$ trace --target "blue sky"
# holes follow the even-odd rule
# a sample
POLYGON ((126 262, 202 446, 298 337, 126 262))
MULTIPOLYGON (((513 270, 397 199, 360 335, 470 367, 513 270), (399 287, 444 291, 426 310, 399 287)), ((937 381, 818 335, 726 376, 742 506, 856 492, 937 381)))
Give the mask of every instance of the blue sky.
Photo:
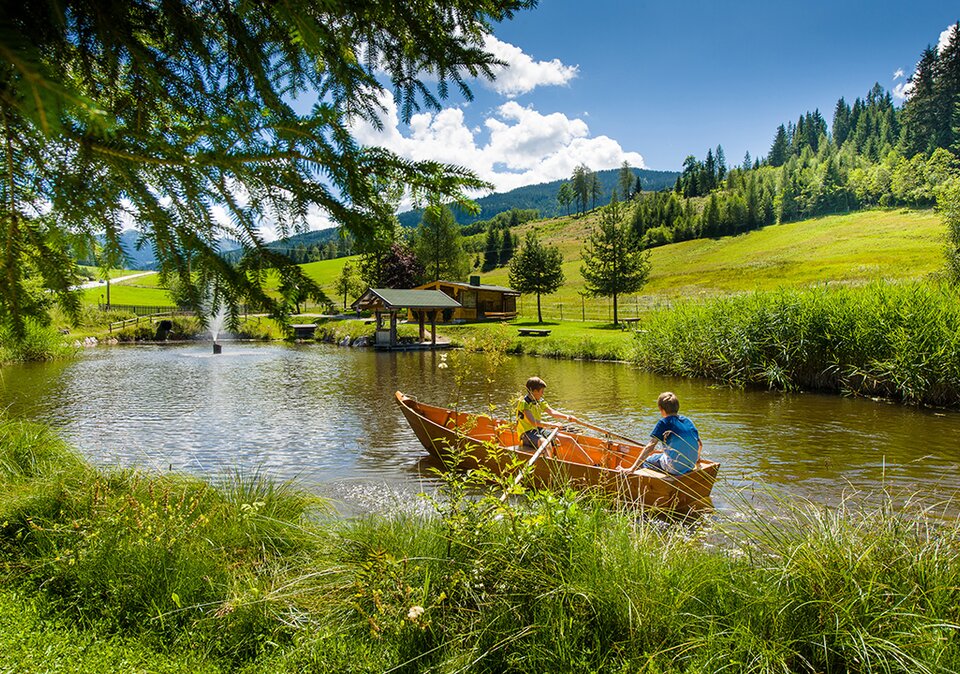
POLYGON ((777 126, 818 107, 829 123, 837 99, 863 97, 876 81, 891 91, 907 82, 923 49, 960 18, 960 7, 930 0, 857 2, 658 2, 541 0, 540 6, 496 27, 489 48, 511 64, 493 85, 476 82, 474 102, 450 98, 442 111, 418 115, 409 126, 396 120, 394 107, 385 117, 385 132, 359 125, 355 130, 361 142, 386 146, 409 158, 442 160, 467 166, 497 185, 499 191, 567 176, 581 162, 596 170, 619 166, 622 161, 652 169, 678 170, 687 154, 703 157, 707 149, 722 144, 729 163, 739 163, 747 150, 755 157, 767 153, 777 126))

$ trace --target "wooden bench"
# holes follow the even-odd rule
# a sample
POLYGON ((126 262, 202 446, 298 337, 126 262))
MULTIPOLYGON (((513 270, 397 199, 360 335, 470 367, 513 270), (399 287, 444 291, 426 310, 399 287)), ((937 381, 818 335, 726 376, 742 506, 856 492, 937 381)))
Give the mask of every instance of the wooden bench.
POLYGON ((519 331, 519 336, 529 336, 546 337, 551 333, 551 329, 539 329, 521 328, 517 330, 519 331))
POLYGON ((621 318, 620 321, 621 325, 621 329, 626 330, 631 328, 635 328, 639 323, 643 319, 639 317, 632 317, 630 318, 621 318))

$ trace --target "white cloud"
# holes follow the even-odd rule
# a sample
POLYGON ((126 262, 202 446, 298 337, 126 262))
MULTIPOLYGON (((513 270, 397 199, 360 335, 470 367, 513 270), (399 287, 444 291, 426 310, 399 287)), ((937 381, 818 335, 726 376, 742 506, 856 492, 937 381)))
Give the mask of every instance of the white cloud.
POLYGON ((904 77, 905 74, 903 69, 899 67, 894 73, 892 78, 894 81, 904 77))
POLYGON ((898 100, 904 100, 908 98, 913 88, 913 84, 912 80, 897 83, 893 88, 892 93, 894 98, 898 100))
POLYGON ((606 136, 591 137, 587 124, 581 119, 567 117, 560 113, 543 114, 531 107, 525 107, 512 100, 502 104, 483 122, 483 131, 467 123, 463 109, 448 108, 435 113, 418 114, 412 118, 408 135, 401 132, 395 101, 388 91, 383 100, 387 111, 382 117, 383 132, 366 123, 359 123, 352 129, 356 139, 363 144, 383 146, 406 158, 414 160, 434 160, 464 166, 495 185, 495 190, 501 192, 520 187, 569 177, 577 165, 582 163, 594 170, 617 168, 625 161, 637 168, 646 167, 643 158, 639 153, 625 151, 618 142, 606 136))
POLYGON ((948 44, 955 24, 951 24, 942 32, 939 37, 937 46, 938 52, 942 52, 948 44))
POLYGON ((518 47, 500 40, 489 34, 485 39, 485 49, 492 53, 497 59, 504 62, 507 66, 498 66, 493 69, 497 79, 486 84, 495 91, 510 98, 527 93, 539 86, 551 86, 564 85, 577 76, 579 66, 567 66, 558 59, 547 61, 536 61, 518 47))

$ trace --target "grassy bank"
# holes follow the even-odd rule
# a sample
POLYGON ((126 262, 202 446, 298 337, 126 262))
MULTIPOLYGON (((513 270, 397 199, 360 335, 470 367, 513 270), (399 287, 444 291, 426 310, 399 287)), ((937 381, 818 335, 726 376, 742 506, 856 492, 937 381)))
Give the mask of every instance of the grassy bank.
POLYGON ((15 362, 25 362, 50 360, 71 355, 74 351, 73 347, 69 345, 59 330, 52 325, 44 325, 33 319, 28 319, 25 323, 25 331, 21 338, 15 338, 9 327, 0 326, 0 364, 15 362))
POLYGON ((669 309, 655 311, 645 325, 646 331, 637 334, 635 361, 643 367, 664 374, 709 378, 736 385, 758 385, 785 390, 812 389, 892 398, 909 402, 953 407, 960 406, 960 296, 957 289, 935 284, 908 283, 900 284, 876 283, 861 287, 829 287, 756 293, 696 302, 679 302, 669 309))
POLYGON ((254 478, 236 478, 210 484, 183 477, 92 468, 43 427, 0 422, 0 567, 4 584, 0 606, 25 607, 25 615, 0 620, 0 654, 23 653, 18 671, 49 671, 41 653, 59 654, 82 669, 86 655, 73 647, 84 643, 113 652, 115 671, 141 671, 165 661, 156 671, 511 672, 766 672, 940 672, 960 667, 960 527, 954 519, 932 524, 921 514, 888 504, 872 512, 779 502, 731 522, 717 518, 687 524, 650 519, 573 493, 522 493, 514 503, 499 500, 503 485, 480 487, 483 474, 449 475, 433 502, 432 514, 401 512, 342 521, 323 518, 316 502, 293 488, 254 478))

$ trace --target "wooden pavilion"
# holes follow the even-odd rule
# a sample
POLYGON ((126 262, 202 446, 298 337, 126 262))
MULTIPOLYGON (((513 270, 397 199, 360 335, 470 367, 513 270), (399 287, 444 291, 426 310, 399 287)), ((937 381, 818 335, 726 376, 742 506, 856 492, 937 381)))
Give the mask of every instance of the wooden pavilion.
POLYGON ((418 320, 420 344, 418 348, 425 344, 425 322, 429 318, 431 326, 431 337, 428 348, 437 348, 436 323, 441 312, 462 307, 459 303, 444 293, 437 290, 370 288, 351 305, 354 310, 361 311, 366 310, 374 312, 376 320, 375 348, 388 349, 407 348, 399 344, 397 337, 397 329, 398 315, 400 311, 408 311, 418 320), (389 327, 384 327, 383 320, 385 314, 389 316, 389 327))

